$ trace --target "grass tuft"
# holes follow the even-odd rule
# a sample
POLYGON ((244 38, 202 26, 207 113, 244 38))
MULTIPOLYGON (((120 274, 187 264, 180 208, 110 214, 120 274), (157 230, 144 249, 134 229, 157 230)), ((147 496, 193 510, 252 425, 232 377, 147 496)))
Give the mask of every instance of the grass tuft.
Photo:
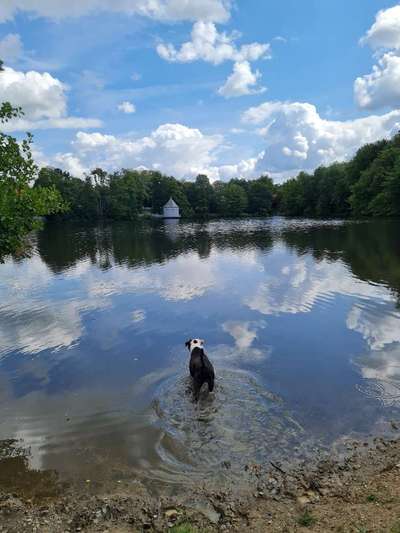
POLYGON ((310 527, 316 523, 316 520, 310 512, 306 510, 303 514, 298 517, 297 521, 300 526, 305 527, 310 527))
POLYGON ((182 523, 174 526, 170 529, 169 530, 170 532, 175 533, 195 533, 198 531, 192 527, 189 523, 182 523))
POLYGON ((400 533, 400 521, 396 522, 392 527, 391 526, 390 533, 400 533))

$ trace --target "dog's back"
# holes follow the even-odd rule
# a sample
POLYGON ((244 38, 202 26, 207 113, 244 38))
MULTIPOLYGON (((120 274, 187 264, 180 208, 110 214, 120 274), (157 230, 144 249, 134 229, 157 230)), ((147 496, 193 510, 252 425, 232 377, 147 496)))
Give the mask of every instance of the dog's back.
POLYGON ((215 376, 213 367, 210 361, 202 348, 197 348, 197 347, 192 350, 191 355, 189 367, 191 376, 198 386, 199 390, 203 384, 207 382, 210 393, 214 387, 214 382, 215 376))

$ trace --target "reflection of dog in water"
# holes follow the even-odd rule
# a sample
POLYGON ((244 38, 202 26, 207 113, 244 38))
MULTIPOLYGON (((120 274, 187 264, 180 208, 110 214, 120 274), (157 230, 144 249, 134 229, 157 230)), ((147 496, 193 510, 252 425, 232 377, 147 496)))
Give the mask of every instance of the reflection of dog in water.
POLYGON ((198 401, 200 390, 203 384, 207 382, 209 391, 213 391, 215 374, 213 366, 204 351, 204 341, 200 339, 190 339, 185 344, 190 352, 190 360, 189 369, 193 380, 195 401, 198 401))

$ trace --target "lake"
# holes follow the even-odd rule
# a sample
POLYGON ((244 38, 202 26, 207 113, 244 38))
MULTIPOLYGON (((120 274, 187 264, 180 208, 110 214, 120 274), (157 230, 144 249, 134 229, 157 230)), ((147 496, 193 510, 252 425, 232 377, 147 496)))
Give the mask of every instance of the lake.
POLYGON ((69 223, 49 224, 34 237, 30 257, 5 261, 0 267, 0 415, 0 475, 8 459, 23 455, 23 469, 56 470, 61 480, 143 479, 152 486, 185 484, 189 480, 240 477, 246 464, 274 460, 282 462, 325 452, 347 438, 362 438, 394 432, 392 421, 400 420, 400 221, 351 222, 272 219, 261 220, 212 221, 207 223, 163 222, 136 224, 124 223, 91 227, 69 223), (192 337, 202 337, 217 374, 215 393, 202 395, 198 404, 192 402, 185 341, 192 337))

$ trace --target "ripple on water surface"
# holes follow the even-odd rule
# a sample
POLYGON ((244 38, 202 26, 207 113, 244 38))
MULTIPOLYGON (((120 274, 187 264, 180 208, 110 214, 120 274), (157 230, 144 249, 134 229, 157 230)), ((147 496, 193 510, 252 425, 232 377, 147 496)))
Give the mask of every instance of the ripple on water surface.
MULTIPOLYGON (((162 463, 170 473, 179 478, 179 473, 186 475, 190 474, 190 478, 232 477, 243 472, 246 465, 269 460, 305 457, 316 445, 308 440, 304 430, 286 410, 282 401, 259 384, 255 377, 250 373, 235 369, 218 370, 214 392, 209 395, 206 386, 197 404, 193 401, 190 377, 182 376, 166 380, 159 388, 153 404, 154 412, 154 422, 164 431, 156 448, 162 463)), ((157 473, 162 479, 162 472, 157 473)))

